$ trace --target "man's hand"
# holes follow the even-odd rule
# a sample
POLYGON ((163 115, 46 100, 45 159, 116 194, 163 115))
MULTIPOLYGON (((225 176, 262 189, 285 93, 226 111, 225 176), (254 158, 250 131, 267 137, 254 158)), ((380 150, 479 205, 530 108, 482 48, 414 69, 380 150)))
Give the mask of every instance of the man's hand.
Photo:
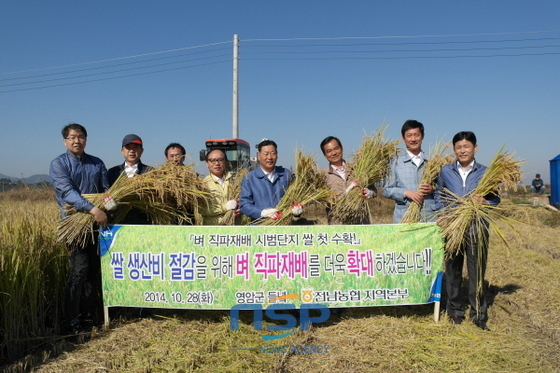
POLYGON ((356 180, 354 181, 352 181, 350 185, 349 185, 345 191, 345 195, 346 194, 355 187, 358 186, 359 182, 356 180))
POLYGON ((304 206, 299 203, 296 203, 292 205, 292 215, 296 217, 298 217, 302 215, 304 211, 304 206))
POLYGON ((93 207, 89 212, 94 218, 96 222, 100 227, 104 229, 107 225, 107 216, 104 211, 103 211, 97 207, 93 207))
POLYGON ((281 212, 274 208, 269 208, 261 211, 261 217, 268 218, 274 220, 276 220, 280 218, 281 212))
POLYGON ((415 191, 410 190, 406 190, 404 193, 404 196, 408 199, 421 205, 423 203, 424 197, 422 193, 415 191))
POLYGON ((233 199, 232 200, 228 200, 226 203, 226 210, 237 210, 238 205, 237 200, 233 199))
POLYGON ((361 191, 362 197, 367 200, 368 199, 370 199, 376 197, 376 192, 373 190, 366 188, 362 188, 361 191))
POLYGON ((479 195, 473 195, 471 198, 475 203, 483 205, 489 205, 489 202, 481 196, 479 195))
POLYGON ((419 187, 419 192, 424 196, 430 195, 433 194, 435 190, 431 184, 420 184, 419 187))

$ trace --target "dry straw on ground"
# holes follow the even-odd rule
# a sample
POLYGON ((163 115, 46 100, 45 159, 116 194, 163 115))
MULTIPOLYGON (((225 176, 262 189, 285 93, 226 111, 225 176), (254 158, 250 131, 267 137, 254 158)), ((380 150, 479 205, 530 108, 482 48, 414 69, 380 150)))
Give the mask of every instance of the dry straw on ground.
POLYGON ((385 179, 389 173, 390 163, 397 155, 397 146, 399 141, 389 141, 384 138, 384 133, 387 126, 382 126, 371 135, 366 135, 363 139, 360 147, 349 164, 354 180, 358 182, 358 186, 347 193, 338 201, 334 204, 330 213, 333 220, 345 224, 360 224, 371 221, 371 215, 368 203, 361 195, 360 189, 369 187, 385 179))
MULTIPOLYGON (((430 157, 426 163, 424 169, 420 184, 430 184, 435 188, 435 184, 440 172, 441 167, 454 161, 454 157, 450 154, 446 154, 449 144, 438 142, 430 149, 430 157)), ((409 206, 402 219, 401 218, 401 223, 416 223, 426 219, 421 216, 422 206, 416 202, 412 202, 409 206)))
POLYGON ((294 177, 287 189, 285 194, 276 207, 280 213, 280 218, 275 220, 264 218, 257 220, 262 225, 289 225, 293 216, 292 211, 292 205, 296 203, 306 206, 312 203, 325 203, 331 197, 332 193, 325 181, 323 176, 319 171, 316 163, 314 159, 311 155, 304 155, 301 150, 297 150, 295 155, 296 163, 296 169, 294 177))
MULTIPOLYGON (((124 174, 119 177, 106 193, 84 195, 93 205, 103 210, 105 209, 102 200, 105 194, 111 195, 118 204, 117 209, 108 215, 110 224, 120 224, 132 209, 143 212, 148 215, 153 224, 191 223, 200 224, 202 220, 199 210, 199 205, 206 204, 206 192, 201 178, 192 169, 194 165, 184 166, 176 166, 172 163, 168 162, 152 171, 128 179, 124 174)), ((68 216, 59 226, 59 240, 68 244, 78 245, 83 244, 94 234, 95 226, 93 216, 88 213, 78 212, 72 208, 67 209, 68 216)))

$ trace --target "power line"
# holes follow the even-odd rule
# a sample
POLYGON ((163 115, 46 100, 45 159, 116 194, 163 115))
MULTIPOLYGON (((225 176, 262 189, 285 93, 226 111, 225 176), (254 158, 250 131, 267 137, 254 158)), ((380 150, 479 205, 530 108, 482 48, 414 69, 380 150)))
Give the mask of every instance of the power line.
POLYGON ((199 48, 229 43, 232 41, 226 41, 224 42, 220 42, 202 45, 187 47, 173 49, 156 52, 135 55, 123 57, 107 59, 87 62, 71 64, 63 65, 52 67, 43 68, 10 72, 0 73, 0 75, 13 74, 38 71, 53 69, 70 67, 91 64, 107 62, 127 59, 140 57, 159 54, 174 52, 184 50, 199 48))
POLYGON ((556 55, 560 55, 560 52, 548 52, 546 53, 538 53, 516 54, 506 54, 484 55, 469 55, 447 56, 417 56, 395 57, 336 57, 314 58, 248 58, 242 60, 246 60, 256 61, 260 60, 273 61, 287 61, 291 60, 296 61, 303 60, 307 60, 311 61, 316 60, 394 60, 417 59, 443 59, 466 58, 476 58, 499 57, 508 57, 531 56, 556 55))
POLYGON ((511 42, 539 41, 552 40, 559 40, 560 37, 551 37, 549 38, 541 38, 519 39, 486 40, 464 41, 431 42, 416 42, 394 43, 357 43, 335 44, 308 44, 286 45, 243 45, 243 48, 268 48, 272 47, 277 48, 288 48, 311 47, 323 47, 327 46, 332 47, 367 46, 389 46, 412 45, 435 45, 458 44, 498 43, 511 42))
POLYGON ((327 38, 325 37, 321 38, 317 37, 313 38, 295 38, 273 39, 244 39, 243 41, 247 42, 260 41, 283 41, 306 40, 342 40, 346 39, 349 40, 356 39, 354 40, 365 39, 399 39, 408 38, 451 37, 481 36, 517 35, 526 34, 548 33, 560 32, 560 30, 544 30, 542 31, 514 32, 492 33, 463 34, 422 35, 416 35, 400 36, 396 35, 392 36, 348 37, 331 37, 327 38))
POLYGON ((116 73, 149 68, 189 62, 203 60, 207 59, 228 56, 230 55, 222 54, 224 55, 220 55, 207 57, 185 61, 178 61, 165 63, 133 68, 117 70, 112 71, 75 76, 58 78, 42 80, 29 82, 17 83, 2 85, 0 87, 1 88, 13 86, 25 85, 42 83, 63 80, 83 78, 93 76, 112 74, 116 73))
POLYGON ((535 46, 513 47, 508 47, 486 48, 481 47, 477 48, 449 49, 425 49, 421 50, 407 49, 398 49, 376 50, 362 50, 348 51, 346 50, 342 51, 336 50, 314 51, 281 51, 277 52, 273 51, 261 52, 250 52, 244 53, 245 55, 264 54, 307 54, 330 53, 376 53, 399 52, 454 52, 477 51, 518 50, 544 48, 558 48, 560 45, 546 45, 544 46, 535 46))
POLYGON ((222 63, 231 62, 230 59, 223 61, 212 62, 204 64, 195 65, 191 66, 181 67, 170 69, 155 71, 142 73, 125 75, 116 77, 110 77, 91 80, 79 82, 68 83, 48 86, 28 88, 17 89, 5 91, 0 91, 0 93, 6 93, 33 90, 65 86, 87 83, 107 80, 124 78, 145 75, 157 73, 177 70, 195 67, 197 67, 218 64, 222 63))
POLYGON ((5 81, 25 79, 36 78, 66 74, 87 71, 103 69, 112 67, 143 63, 181 57, 198 54, 207 53, 225 50, 229 50, 229 48, 219 48, 207 51, 195 52, 191 53, 181 54, 174 56, 163 57, 157 58, 138 61, 128 62, 123 63, 97 67, 89 68, 85 69, 73 70, 65 72, 54 73, 34 75, 22 77, 10 78, 0 79, 0 82, 5 81))

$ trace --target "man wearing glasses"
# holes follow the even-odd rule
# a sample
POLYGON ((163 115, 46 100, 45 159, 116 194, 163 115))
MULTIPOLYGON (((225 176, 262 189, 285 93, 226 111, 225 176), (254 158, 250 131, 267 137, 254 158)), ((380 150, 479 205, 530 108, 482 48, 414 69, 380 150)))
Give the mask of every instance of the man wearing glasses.
MULTIPOLYGON (((87 131, 83 126, 73 123, 64 127, 62 131, 63 141, 67 151, 53 160, 50 165, 50 177, 55 190, 57 202, 60 208, 62 220, 67 216, 67 207, 71 206, 79 213, 88 213, 93 216, 98 226, 104 228, 107 224, 107 217, 104 211, 95 206, 81 195, 85 194, 104 193, 109 187, 106 167, 101 159, 85 153, 87 138, 87 131)), ((70 269, 65 294, 65 327, 70 332, 77 334, 83 332, 85 327, 92 323, 99 323, 101 319, 101 282, 100 261, 97 250, 97 237, 85 243, 67 245, 70 269)))
POLYGON ((222 150, 216 149, 206 153, 206 164, 210 173, 202 180, 210 193, 208 200, 208 206, 202 212, 204 225, 218 225, 226 212, 229 210, 237 210, 237 200, 227 200, 228 187, 230 186, 233 175, 226 170, 227 158, 226 154, 222 150))

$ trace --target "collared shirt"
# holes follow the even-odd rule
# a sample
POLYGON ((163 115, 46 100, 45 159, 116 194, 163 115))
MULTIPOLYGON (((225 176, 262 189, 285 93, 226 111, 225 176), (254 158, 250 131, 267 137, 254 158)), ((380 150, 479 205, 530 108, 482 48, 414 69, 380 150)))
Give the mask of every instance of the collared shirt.
POLYGON ((344 160, 340 169, 335 166, 331 164, 332 169, 344 180, 346 181, 346 166, 344 160))
POLYGON ((125 164, 125 173, 126 173, 128 178, 134 177, 136 174, 138 170, 138 164, 132 165, 132 166, 126 163, 125 164))
POLYGON ((463 187, 465 187, 466 179, 468 175, 473 169, 474 164, 474 160, 465 168, 464 169, 458 161, 457 164, 457 168, 462 179, 463 183, 463 187))
POLYGON ((406 150, 411 159, 411 161, 417 166, 415 167, 420 167, 423 161, 423 156, 424 156, 422 151, 420 151, 418 155, 415 155, 410 152, 411 151, 406 150))
POLYGON ((274 183, 274 181, 276 178, 276 174, 274 170, 271 172, 266 172, 261 166, 261 168, 263 172, 271 183, 274 183))
POLYGON ((221 178, 214 175, 211 175, 211 177, 223 187, 224 185, 224 179, 223 177, 221 178))

